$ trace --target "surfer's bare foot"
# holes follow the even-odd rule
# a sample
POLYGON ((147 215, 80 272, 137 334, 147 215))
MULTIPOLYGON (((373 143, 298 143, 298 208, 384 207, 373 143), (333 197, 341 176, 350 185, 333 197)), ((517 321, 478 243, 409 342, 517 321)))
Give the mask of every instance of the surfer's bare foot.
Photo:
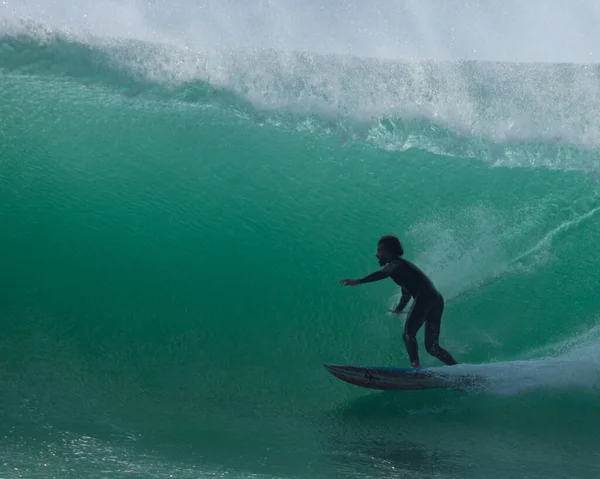
POLYGON ((421 368, 420 363, 421 362, 411 362, 411 367, 414 368, 419 369, 421 368))

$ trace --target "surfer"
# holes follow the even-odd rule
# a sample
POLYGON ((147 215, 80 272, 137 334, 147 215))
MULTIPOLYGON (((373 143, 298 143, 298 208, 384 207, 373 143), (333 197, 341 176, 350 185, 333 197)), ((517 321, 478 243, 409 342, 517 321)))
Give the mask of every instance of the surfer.
POLYGON ((352 286, 381 280, 389 277, 401 287, 402 294, 397 307, 389 312, 400 314, 404 309, 412 297, 414 302, 405 322, 403 338, 413 368, 420 368, 420 364, 416 334, 425 322, 425 347, 427 352, 447 365, 453 365, 458 364, 450 354, 439 345, 439 338, 441 322, 444 306, 443 298, 428 276, 415 265, 402 257, 405 252, 397 236, 387 235, 381 238, 378 243, 376 256, 382 269, 357 280, 349 279, 344 279, 339 282, 343 285, 352 286))

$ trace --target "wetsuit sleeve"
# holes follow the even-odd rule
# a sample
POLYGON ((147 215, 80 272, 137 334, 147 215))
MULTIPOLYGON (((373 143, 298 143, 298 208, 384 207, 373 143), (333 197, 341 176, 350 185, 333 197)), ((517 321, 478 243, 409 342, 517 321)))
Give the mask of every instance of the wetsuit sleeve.
POLYGON ((380 270, 370 274, 363 278, 359 280, 359 284, 382 280, 383 279, 388 278, 396 266, 394 264, 390 263, 380 270))
POLYGON ((387 269, 384 269, 377 271, 368 275, 363 278, 359 279, 359 284, 362 284, 381 280, 386 278, 389 277, 389 272, 385 270, 387 269))
POLYGON ((411 297, 410 293, 404 288, 402 286, 401 291, 402 289, 402 295, 400 299, 399 303, 395 310, 395 311, 399 313, 402 312, 408 303, 411 297))

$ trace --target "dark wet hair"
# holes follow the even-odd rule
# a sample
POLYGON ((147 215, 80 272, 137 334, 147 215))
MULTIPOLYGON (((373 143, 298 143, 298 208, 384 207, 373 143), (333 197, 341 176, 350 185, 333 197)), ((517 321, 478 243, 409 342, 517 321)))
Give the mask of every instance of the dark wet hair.
POLYGON ((379 244, 383 245, 386 250, 390 251, 399 256, 403 256, 404 252, 403 248, 401 243, 397 237, 392 235, 386 235, 381 237, 378 243, 379 244))

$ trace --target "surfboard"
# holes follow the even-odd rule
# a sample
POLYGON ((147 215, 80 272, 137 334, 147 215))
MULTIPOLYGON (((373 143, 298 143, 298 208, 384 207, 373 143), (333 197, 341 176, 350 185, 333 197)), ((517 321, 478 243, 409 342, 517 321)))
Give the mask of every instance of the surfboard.
POLYGON ((445 367, 417 369, 413 368, 385 367, 378 366, 366 367, 347 365, 324 364, 325 368, 334 376, 350 384, 365 388, 384 390, 420 390, 445 388, 462 389, 478 385, 483 382, 483 378, 470 374, 461 374, 445 371, 445 367))

